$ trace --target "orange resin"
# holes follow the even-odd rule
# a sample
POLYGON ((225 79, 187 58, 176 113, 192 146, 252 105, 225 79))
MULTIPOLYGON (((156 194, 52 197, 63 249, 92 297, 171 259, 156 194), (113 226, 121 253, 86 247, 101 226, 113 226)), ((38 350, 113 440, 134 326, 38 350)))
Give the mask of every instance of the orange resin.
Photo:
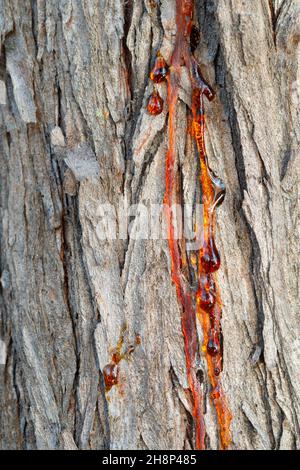
POLYGON ((155 83, 160 83, 166 80, 168 72, 168 67, 163 57, 159 54, 158 53, 155 63, 154 67, 151 72, 150 75, 151 80, 155 83))
POLYGON ((162 110, 163 112, 163 107, 164 101, 157 90, 154 90, 149 99, 147 109, 150 114, 155 116, 161 114, 162 110))
POLYGON ((221 320, 221 303, 219 290, 217 285, 216 272, 220 266, 220 257, 215 244, 215 209, 225 198, 225 187, 221 180, 215 176, 209 167, 206 154, 204 137, 205 121, 203 95, 210 101, 214 98, 214 92, 203 78, 199 66, 192 53, 195 47, 190 41, 194 41, 195 31, 193 23, 194 0, 176 0, 176 20, 177 28, 175 44, 168 73, 162 57, 158 56, 150 78, 159 83, 167 78, 169 114, 169 143, 166 158, 166 188, 164 201, 167 208, 166 213, 168 228, 168 238, 171 257, 171 268, 172 280, 176 287, 177 296, 182 308, 182 325, 188 382, 193 401, 193 412, 195 428, 195 448, 201 450, 205 449, 205 424, 203 412, 203 401, 200 384, 197 378, 197 356, 199 348, 196 324, 197 316, 202 326, 204 339, 202 349, 207 361, 209 379, 212 387, 211 400, 215 407, 220 430, 221 449, 227 449, 231 442, 230 424, 232 419, 220 379, 223 362, 221 320), (192 89, 192 134, 197 145, 200 163, 200 181, 202 189, 203 217, 203 244, 197 256, 183 252, 181 243, 175 236, 173 215, 170 207, 179 200, 176 180, 177 176, 175 167, 176 155, 176 111, 179 92, 180 77, 182 64, 186 66, 189 72, 192 89), (190 262, 191 271, 197 275, 198 289, 195 294, 182 272, 190 262))
POLYGON ((128 358, 134 352, 136 347, 141 344, 141 339, 140 335, 136 335, 135 343, 130 345, 124 350, 124 335, 126 328, 124 327, 121 332, 121 334, 116 347, 111 354, 111 362, 104 366, 102 371, 104 380, 105 388, 106 393, 110 391, 112 387, 119 384, 119 365, 122 360, 128 358))

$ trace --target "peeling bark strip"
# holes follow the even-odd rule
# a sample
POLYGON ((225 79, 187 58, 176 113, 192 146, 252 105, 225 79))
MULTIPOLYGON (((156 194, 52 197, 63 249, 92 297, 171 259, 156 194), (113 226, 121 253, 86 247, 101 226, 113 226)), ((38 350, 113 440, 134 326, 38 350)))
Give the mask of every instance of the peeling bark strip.
MULTIPOLYGON (((168 234, 172 265, 172 279, 176 287, 178 298, 182 306, 182 329, 184 338, 185 352, 188 382, 193 399, 196 441, 196 448, 200 450, 205 449, 205 427, 202 394, 196 372, 196 357, 198 345, 196 323, 196 313, 199 318, 202 326, 204 338, 203 350, 207 358, 209 379, 213 390, 211 397, 216 409, 220 430, 221 445, 224 450, 231 444, 230 426, 231 416, 220 380, 222 365, 221 300, 214 273, 220 267, 220 257, 215 245, 214 237, 215 225, 215 209, 225 198, 225 186, 212 172, 209 168, 205 149, 204 134, 204 113, 203 94, 211 101, 214 97, 214 93, 202 77, 199 66, 192 54, 190 44, 194 6, 194 1, 188 0, 176 0, 176 21, 177 27, 175 47, 171 59, 170 72, 168 76, 169 128, 169 147, 166 158, 166 185, 165 202, 167 206, 168 234), (175 175, 176 143, 175 131, 176 127, 176 105, 178 100, 181 69, 183 63, 188 68, 192 89, 192 105, 194 137, 196 141, 200 159, 201 183, 203 196, 204 214, 203 222, 204 232, 204 242, 198 254, 198 260, 192 256, 187 257, 183 253, 179 243, 175 240, 173 215, 171 208, 176 201, 175 175), (185 266, 185 256, 189 263, 189 272, 196 270, 198 282, 198 291, 196 296, 184 277, 182 271, 185 266)), ((165 66, 161 63, 163 58, 158 57, 155 68, 151 74, 152 81, 159 82, 164 78, 165 66)))

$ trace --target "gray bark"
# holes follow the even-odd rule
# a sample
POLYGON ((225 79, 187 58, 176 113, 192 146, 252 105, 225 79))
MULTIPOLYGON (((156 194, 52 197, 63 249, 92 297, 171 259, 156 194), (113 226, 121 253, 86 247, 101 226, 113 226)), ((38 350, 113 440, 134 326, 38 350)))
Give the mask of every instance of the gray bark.
MULTIPOLYGON (((126 199, 131 203, 162 203, 164 192, 164 167, 167 144, 167 106, 159 117, 149 116, 145 108, 152 86, 148 77, 158 49, 169 61, 175 30, 175 0, 150 1, 146 0, 0 0, 0 140, 1 330, 1 363, 0 367, 1 419, 1 449, 135 449, 192 449, 191 406, 184 393, 187 383, 179 304, 170 277, 170 259, 167 240, 100 240, 96 229, 99 222, 98 203, 112 203, 116 208, 126 199), (138 333, 142 342, 120 365, 120 386, 105 394, 102 372, 125 324, 124 348, 133 343, 138 333)), ((227 196, 218 213, 217 244, 223 258, 219 278, 223 304, 224 362, 223 382, 233 416, 233 449, 292 449, 300 447, 299 418, 299 197, 300 8, 298 0, 197 0, 197 14, 202 40, 196 52, 206 78, 218 93, 214 102, 207 104, 207 146, 211 167, 226 181, 227 196)), ((183 73, 178 132, 179 157, 185 201, 192 201, 195 195, 196 156, 186 144, 187 110, 191 100, 183 73)), ((204 378, 205 416, 209 448, 219 448, 216 416, 210 401, 205 362, 200 354, 199 359, 204 378)), ((166 91, 164 85, 159 90, 165 99, 166 91)))

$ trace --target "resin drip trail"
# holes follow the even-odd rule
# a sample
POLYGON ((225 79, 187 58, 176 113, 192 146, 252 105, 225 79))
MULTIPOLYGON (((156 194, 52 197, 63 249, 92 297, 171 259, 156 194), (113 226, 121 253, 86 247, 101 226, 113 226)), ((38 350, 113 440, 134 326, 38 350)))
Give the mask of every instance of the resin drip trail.
POLYGON ((205 150, 204 137, 204 115, 203 94, 211 101, 215 95, 202 76, 199 66, 191 52, 190 43, 194 5, 194 0, 176 0, 176 18, 177 30, 174 50, 172 55, 168 77, 169 131, 169 146, 166 158, 166 182, 165 203, 167 207, 168 236, 171 260, 172 279, 176 287, 177 296, 182 307, 182 323, 188 382, 193 401, 193 411, 196 439, 195 448, 201 450, 205 449, 205 427, 201 389, 196 373, 196 365, 197 353, 199 347, 196 326, 196 318, 197 314, 202 326, 204 339, 203 349, 207 360, 209 377, 213 391, 211 397, 216 409, 220 430, 221 445, 223 449, 227 448, 231 441, 230 434, 230 426, 231 416, 220 381, 220 375, 222 365, 221 303, 214 272, 220 267, 220 258, 214 242, 215 220, 215 208, 223 201, 225 194, 224 184, 209 169, 205 150), (203 220, 203 241, 196 264, 198 279, 198 289, 196 297, 182 272, 185 256, 179 243, 175 236, 174 220, 171 208, 176 201, 176 171, 175 167, 176 155, 176 107, 178 98, 181 68, 184 64, 189 71, 192 89, 193 132, 199 154, 201 175, 200 179, 202 191, 204 213, 203 220))
POLYGON ((200 160, 203 212, 203 243, 199 255, 199 288, 197 294, 197 314, 202 326, 204 339, 203 348, 207 361, 209 378, 212 388, 211 398, 216 409, 220 431, 221 446, 224 450, 230 445, 231 441, 230 425, 232 417, 227 405, 226 398, 220 380, 220 374, 222 370, 223 355, 222 346, 221 313, 221 301, 215 273, 220 267, 220 257, 214 242, 215 222, 215 208, 221 204, 225 196, 225 187, 221 180, 215 176, 209 168, 206 155, 204 138, 205 120, 203 95, 197 87, 193 91, 192 105, 194 134, 197 144, 200 160))

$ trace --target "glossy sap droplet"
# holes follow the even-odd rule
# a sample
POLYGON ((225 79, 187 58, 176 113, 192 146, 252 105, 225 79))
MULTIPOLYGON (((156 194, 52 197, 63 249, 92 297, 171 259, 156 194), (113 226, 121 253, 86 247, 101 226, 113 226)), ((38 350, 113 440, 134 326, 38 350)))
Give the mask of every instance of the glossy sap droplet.
POLYGON ((206 311, 210 311, 213 307, 215 303, 216 299, 216 288, 215 283, 212 277, 208 274, 201 274, 199 281, 199 290, 197 296, 197 300, 198 304, 202 309, 206 311))
POLYGON ((218 270, 220 266, 220 256, 218 251, 215 245, 214 238, 211 236, 208 241, 205 241, 203 246, 200 250, 200 260, 201 266, 206 273, 212 273, 218 270))
POLYGON ((164 101, 160 95, 157 90, 154 90, 152 94, 149 99, 147 108, 149 113, 154 116, 158 115, 163 111, 163 107, 164 101))
POLYGON ((109 363, 111 364, 108 364, 104 367, 103 372, 104 379, 106 391, 109 391, 112 387, 118 383, 119 369, 118 365, 114 363, 109 363))
POLYGON ((207 351, 210 356, 215 356, 220 353, 220 344, 218 336, 216 332, 213 332, 207 344, 207 351))
POLYGON ((207 345, 207 351, 210 356, 216 356, 219 352, 220 349, 218 343, 213 340, 209 340, 208 344, 207 345))
POLYGON ((163 57, 159 55, 156 59, 154 67, 151 72, 150 75, 151 80, 156 83, 160 83, 167 79, 166 78, 168 73, 168 67, 163 57))

